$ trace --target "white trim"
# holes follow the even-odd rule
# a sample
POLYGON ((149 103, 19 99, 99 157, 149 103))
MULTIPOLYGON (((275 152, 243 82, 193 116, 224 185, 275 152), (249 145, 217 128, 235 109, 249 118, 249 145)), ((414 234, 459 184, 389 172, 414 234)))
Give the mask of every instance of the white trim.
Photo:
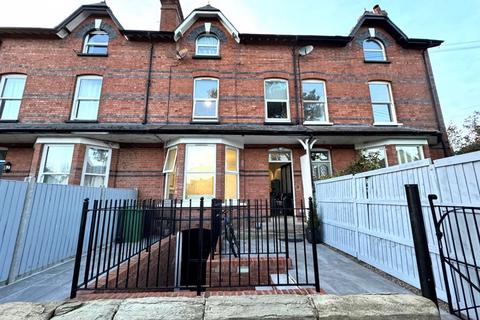
POLYGON ((320 125, 331 126, 335 124, 331 122, 314 121, 304 121, 303 125, 320 125))
POLYGON ((401 125, 401 124, 397 122, 396 111, 393 95, 391 83, 387 81, 369 81, 368 84, 369 89, 370 101, 374 125, 401 125), (387 85, 390 101, 388 102, 373 102, 371 94, 370 85, 370 84, 377 85, 381 84, 383 85, 387 85), (373 104, 389 104, 391 118, 392 122, 375 122, 375 116, 373 110, 373 104))
MULTIPOLYGON (((44 183, 43 180, 45 165, 46 160, 47 156, 47 149, 53 146, 58 146, 61 144, 45 144, 42 149, 42 154, 39 171, 37 179, 38 184, 39 183, 44 183)), ((56 172, 46 174, 48 175, 68 175, 66 183, 68 186, 68 184, 70 177, 72 167, 72 163, 75 145, 73 144, 66 144, 61 146, 70 146, 72 149, 72 156, 70 159, 70 165, 69 172, 67 173, 58 173, 56 172)))
POLYGON ((109 34, 105 31, 98 28, 97 27, 97 20, 100 20, 100 25, 101 23, 101 19, 95 19, 95 28, 98 30, 91 31, 86 34, 84 38, 84 44, 82 49, 82 53, 85 54, 96 54, 94 53, 89 53, 88 50, 89 47, 99 47, 106 48, 106 53, 108 53, 108 48, 110 40, 109 34), (97 42, 99 43, 94 42, 90 42, 91 35, 96 35, 98 34, 107 35, 108 39, 106 43, 104 42, 97 42))
POLYGON ((35 144, 83 144, 98 147, 117 149, 119 149, 119 143, 106 142, 98 140, 88 138, 78 137, 37 137, 35 144))
MULTIPOLYGON (((237 178, 236 180, 237 182, 237 191, 236 198, 232 199, 227 199, 225 195, 224 194, 224 198, 227 200, 235 200, 240 198, 240 150, 237 148, 227 146, 226 148, 225 146, 225 160, 224 177, 228 174, 235 174, 237 178), (234 171, 228 170, 227 165, 227 150, 230 150, 228 149, 236 151, 236 170, 234 171)), ((226 178, 225 177, 224 179, 224 188, 226 188, 226 178)), ((224 192, 225 194, 225 189, 224 192)))
POLYGON ((194 10, 174 31, 174 40, 177 42, 185 33, 200 17, 209 18, 218 18, 222 24, 232 36, 238 44, 240 41, 239 33, 237 30, 220 11, 200 11, 194 10))
POLYGON ((362 144, 356 144, 355 147, 356 150, 361 150, 361 149, 378 147, 388 145, 428 145, 428 143, 427 139, 387 139, 385 140, 381 140, 373 142, 370 142, 362 144))
POLYGON ((103 86, 103 77, 96 75, 82 75, 77 77, 76 82, 75 91, 72 108, 70 118, 70 120, 98 120, 98 115, 103 86), (86 99, 82 97, 79 98, 79 94, 80 84, 82 80, 100 80, 100 91, 98 97, 94 99, 90 97, 86 99), (96 110, 95 117, 89 118, 88 119, 82 118, 78 118, 74 116, 78 111, 78 104, 79 100, 90 101, 97 101, 97 105, 96 110))
POLYGON ((0 150, 4 151, 8 151, 8 148, 6 147, 1 147, 0 145, 0 150))
POLYGON ((323 87, 324 101, 323 100, 324 105, 325 121, 305 121, 304 119, 304 124, 319 125, 334 125, 329 120, 328 102, 326 86, 326 82, 325 80, 317 79, 307 79, 301 81, 302 89, 301 87, 302 93, 301 95, 302 99, 303 117, 305 120, 305 102, 310 103, 317 103, 321 101, 307 100, 303 100, 303 83, 322 83, 323 87))
POLYGON ((269 78, 264 80, 264 100, 265 118, 265 122, 277 123, 290 122, 291 122, 290 111, 290 105, 289 88, 289 84, 288 80, 283 79, 279 78, 269 78), (282 99, 267 99, 266 84, 267 82, 271 82, 275 81, 284 82, 286 83, 286 91, 287 95, 286 100, 282 99), (287 118, 268 118, 268 102, 286 102, 287 114, 287 118))
POLYGON ((110 174, 110 170, 112 154, 112 150, 109 148, 94 146, 87 146, 86 150, 85 148, 85 153, 83 166, 81 180, 80 185, 84 187, 84 183, 85 175, 94 176, 100 176, 104 177, 104 188, 107 188, 110 174), (89 149, 98 149, 108 151, 108 158, 107 163, 106 170, 104 174, 98 174, 86 173, 86 169, 88 157, 88 153, 89 149))
POLYGON ((193 99, 193 104, 192 119, 195 121, 201 121, 216 120, 218 119, 219 97, 219 79, 211 77, 197 77, 199 78, 194 78, 193 99), (197 81, 201 81, 203 80, 212 80, 216 81, 217 86, 216 87, 217 91, 217 95, 216 99, 211 98, 197 99, 196 96, 196 87, 197 81), (199 101, 215 101, 215 116, 197 116, 195 115, 196 107, 196 102, 199 101))
POLYGON ((20 112, 22 101, 23 103, 23 96, 25 89, 27 76, 22 74, 5 74, 0 77, 0 105, 2 102, 2 100, 11 100, 20 101, 20 104, 16 117, 11 119, 4 119, 3 116, 3 110, 0 110, 0 120, 17 120, 20 112), (5 83, 7 79, 23 79, 24 81, 22 92, 20 97, 11 97, 3 96, 3 94, 5 83))
POLYGON ((176 165, 176 161, 178 154, 178 149, 175 145, 175 147, 169 148, 167 149, 167 153, 165 157, 163 169, 163 173, 170 173, 174 171, 175 169, 170 170, 166 170, 166 163, 167 165, 169 155, 172 150, 175 150, 175 156, 173 160, 173 165, 174 169, 176 165))
MULTIPOLYGON (((219 38, 215 35, 207 32, 207 34, 202 34, 197 37, 195 41, 195 55, 198 56, 219 56, 220 54, 220 42, 219 38), (214 54, 200 54, 198 51, 199 43, 198 45, 198 40, 203 37, 212 37, 216 39, 217 40, 216 51, 214 54)), ((202 47, 215 47, 212 45, 199 45, 202 47)))
POLYGON ((244 149, 244 144, 228 140, 224 138, 177 138, 166 142, 165 147, 169 148, 176 145, 183 144, 222 144, 240 149, 244 149))
MULTIPOLYGON (((216 176, 217 172, 216 168, 217 152, 217 144, 212 144, 203 143, 201 144, 187 144, 185 147, 184 173, 183 180, 184 178, 183 185, 183 200, 192 200, 192 204, 193 203, 201 200, 196 198, 188 199, 186 197, 187 175, 187 165, 189 154, 189 150, 188 152, 189 147, 196 146, 208 146, 213 147, 215 151, 214 156, 213 187, 213 194, 211 198, 204 196, 204 200, 210 200, 216 197, 216 176)), ((195 174, 209 174, 212 172, 189 172, 195 174)), ((208 203, 210 201, 204 201, 204 203, 208 203)))
POLYGON ((377 38, 373 37, 369 37, 371 38, 366 39, 362 42, 362 46, 363 52, 364 61, 369 61, 367 62, 374 61, 372 62, 379 61, 387 61, 386 53, 386 49, 382 42, 377 38), (382 52, 382 60, 366 59, 365 54, 366 50, 368 52, 382 52), (382 49, 365 49, 364 44, 368 41, 369 41, 377 43, 381 48, 382 49))

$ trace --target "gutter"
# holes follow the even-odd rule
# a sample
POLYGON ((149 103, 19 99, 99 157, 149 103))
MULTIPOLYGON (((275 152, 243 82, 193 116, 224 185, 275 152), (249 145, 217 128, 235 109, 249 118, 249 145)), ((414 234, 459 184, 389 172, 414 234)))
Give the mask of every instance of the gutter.
POLYGON ((143 124, 147 124, 148 120, 148 111, 150 94, 151 82, 152 66, 153 58, 154 46, 150 33, 149 35, 150 44, 149 55, 149 60, 147 78, 145 94, 144 99, 144 117, 143 124))
POLYGON ((298 74, 297 63, 298 59, 297 52, 297 47, 295 44, 292 48, 293 69, 294 77, 294 87, 295 103, 296 117, 295 122, 297 125, 300 124, 299 105, 299 101, 298 78, 299 78, 298 74))

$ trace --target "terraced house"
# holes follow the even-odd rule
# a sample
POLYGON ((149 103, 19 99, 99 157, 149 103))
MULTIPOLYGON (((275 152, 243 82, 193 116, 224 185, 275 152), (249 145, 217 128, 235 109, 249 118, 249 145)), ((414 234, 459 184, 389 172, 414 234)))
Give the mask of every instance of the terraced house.
POLYGON ((209 5, 199 8, 184 17, 179 0, 162 0, 160 31, 125 30, 105 3, 82 6, 54 28, 0 28, 0 159, 12 167, 1 178, 22 180, 31 179, 44 183, 138 188, 140 198, 172 198, 197 200, 201 197, 225 199, 255 199, 280 198, 289 199, 297 205, 311 194, 311 173, 306 148, 311 147, 313 179, 343 170, 361 152, 376 152, 390 166, 428 157, 443 158, 449 151, 427 50, 440 45, 442 41, 410 38, 399 29, 379 6, 362 14, 348 36, 255 34, 240 33, 221 11, 209 5))

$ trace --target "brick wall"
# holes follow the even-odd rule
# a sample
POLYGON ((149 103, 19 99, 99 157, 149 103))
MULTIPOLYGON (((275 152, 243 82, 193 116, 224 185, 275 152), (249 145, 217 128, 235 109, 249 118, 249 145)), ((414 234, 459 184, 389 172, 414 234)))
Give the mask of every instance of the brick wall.
POLYGON ((7 145, 8 149, 5 160, 12 163, 12 170, 10 173, 6 173, 1 176, 2 179, 23 180, 29 176, 34 150, 31 146, 19 146, 19 147, 7 145))

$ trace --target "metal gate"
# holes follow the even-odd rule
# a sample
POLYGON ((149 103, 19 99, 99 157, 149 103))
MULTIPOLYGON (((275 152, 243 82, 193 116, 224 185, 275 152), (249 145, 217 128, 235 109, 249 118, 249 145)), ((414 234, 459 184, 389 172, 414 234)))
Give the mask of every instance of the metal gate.
POLYGON ((429 195, 429 201, 435 227, 436 235, 438 240, 439 250, 443 275, 446 283, 446 290, 450 313, 457 315, 461 318, 473 319, 480 320, 480 308, 480 208, 476 207, 460 206, 447 206, 434 204, 434 200, 438 199, 436 195, 429 195))

